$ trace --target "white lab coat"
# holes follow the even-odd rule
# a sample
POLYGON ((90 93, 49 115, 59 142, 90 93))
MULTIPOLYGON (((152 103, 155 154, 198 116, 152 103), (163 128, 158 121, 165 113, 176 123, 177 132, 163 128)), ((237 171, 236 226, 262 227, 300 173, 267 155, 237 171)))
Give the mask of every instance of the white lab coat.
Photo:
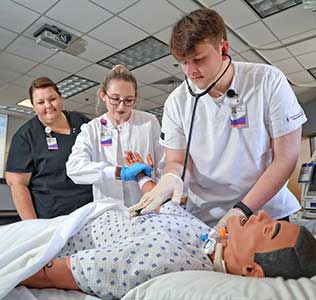
MULTIPOLYGON (((197 106, 191 143, 190 153, 193 163, 193 168, 188 192, 189 202, 186 209, 209 225, 214 225, 223 214, 237 202, 242 200, 272 161, 271 139, 287 134, 297 129, 306 121, 306 117, 284 75, 276 68, 266 65, 234 62, 235 70, 235 75, 230 87, 239 95, 235 98, 230 98, 225 95, 219 99, 215 99, 208 95, 201 97, 197 106), (243 128, 232 128, 230 124, 231 108, 237 100, 245 104, 247 113, 247 126, 243 128)), ((165 104, 162 125, 161 145, 171 149, 185 149, 187 143, 194 99, 189 93, 187 86, 183 82, 168 98, 165 104)), ((292 193, 285 186, 268 202, 262 207, 274 218, 281 218, 291 214, 300 209, 300 205, 292 193)), ((202 92, 191 83, 192 88, 198 93, 202 92)))
MULTIPOLYGON (((117 203, 130 206, 138 202, 143 195, 139 187, 137 182, 133 181, 124 182, 113 178, 108 178, 104 171, 105 167, 111 166, 124 165, 123 158, 124 152, 129 150, 138 153, 145 159, 147 154, 151 154, 156 167, 160 164, 162 167, 163 150, 159 143, 160 130, 160 126, 158 121, 154 115, 141 111, 133 110, 130 119, 122 124, 115 128, 108 117, 105 115, 94 119, 81 127, 81 133, 79 134, 73 147, 72 152, 66 164, 67 174, 76 184, 93 184, 93 193, 94 201, 101 201, 108 197, 113 198, 117 203), (105 134, 113 140, 106 146, 101 145, 101 134, 105 134), (105 126, 100 123, 102 118, 108 122, 105 126), (120 145, 117 141, 121 141, 120 145)), ((157 172, 154 172, 153 179, 157 176, 157 172)))

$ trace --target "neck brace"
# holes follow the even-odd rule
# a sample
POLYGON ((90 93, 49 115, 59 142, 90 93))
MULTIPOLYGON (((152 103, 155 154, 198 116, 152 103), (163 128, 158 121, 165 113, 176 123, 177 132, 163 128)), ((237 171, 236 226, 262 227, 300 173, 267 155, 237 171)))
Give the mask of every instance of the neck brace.
POLYGON ((214 270, 217 272, 227 273, 226 269, 225 262, 223 259, 223 244, 221 243, 217 243, 215 247, 214 262, 214 270))

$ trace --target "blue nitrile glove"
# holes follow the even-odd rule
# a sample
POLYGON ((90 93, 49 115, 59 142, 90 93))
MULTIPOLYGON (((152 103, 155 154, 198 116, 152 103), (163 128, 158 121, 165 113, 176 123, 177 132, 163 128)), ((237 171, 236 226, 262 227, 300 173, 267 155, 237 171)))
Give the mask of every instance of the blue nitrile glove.
POLYGON ((137 177, 136 177, 139 173, 144 172, 146 176, 151 177, 151 173, 153 170, 153 168, 148 165, 144 163, 136 163, 130 166, 122 166, 120 176, 122 181, 128 181, 132 180, 137 181, 137 177))

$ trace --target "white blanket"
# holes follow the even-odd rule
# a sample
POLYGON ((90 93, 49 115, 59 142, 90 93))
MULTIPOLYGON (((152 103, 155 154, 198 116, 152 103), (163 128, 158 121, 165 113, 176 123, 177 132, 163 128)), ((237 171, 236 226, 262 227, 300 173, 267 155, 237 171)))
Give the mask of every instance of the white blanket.
POLYGON ((34 274, 58 254, 68 239, 70 237, 77 233, 88 220, 95 218, 109 209, 114 209, 126 211, 126 208, 115 204, 109 204, 106 201, 90 203, 79 209, 67 216, 63 216, 52 219, 29 220, 0 227, 0 235, 1 239, 0 248, 0 299, 3 299, 17 285, 23 280, 34 274))

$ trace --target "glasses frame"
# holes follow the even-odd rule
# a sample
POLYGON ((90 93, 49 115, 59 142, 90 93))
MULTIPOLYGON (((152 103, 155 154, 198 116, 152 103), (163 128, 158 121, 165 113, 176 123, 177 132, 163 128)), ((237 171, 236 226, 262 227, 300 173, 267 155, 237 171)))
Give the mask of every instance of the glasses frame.
POLYGON ((132 100, 128 98, 131 96, 126 97, 118 96, 119 101, 117 103, 117 99, 115 98, 112 97, 114 96, 109 95, 107 91, 105 91, 105 93, 108 98, 111 105, 115 106, 119 106, 122 101, 123 103, 126 107, 131 107, 135 104, 136 100, 136 96, 133 100, 132 104, 127 104, 126 101, 128 100, 132 100), (115 101, 115 103, 112 102, 115 101))

